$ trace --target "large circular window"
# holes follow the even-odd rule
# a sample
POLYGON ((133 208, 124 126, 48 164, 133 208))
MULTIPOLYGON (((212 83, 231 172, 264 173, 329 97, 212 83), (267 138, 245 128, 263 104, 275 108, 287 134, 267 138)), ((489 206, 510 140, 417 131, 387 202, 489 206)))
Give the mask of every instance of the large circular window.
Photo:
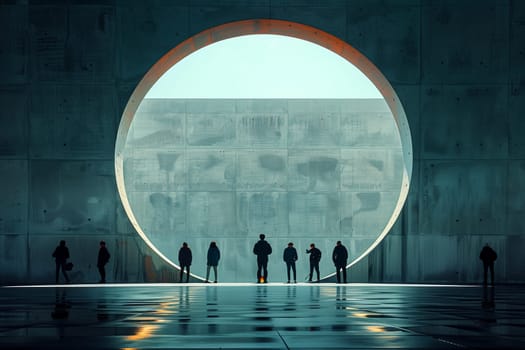
POLYGON ((308 257, 304 251, 313 242, 322 251, 321 274, 326 277, 334 273, 331 257, 336 241, 341 240, 350 253, 349 267, 367 255, 386 235, 399 215, 408 192, 412 163, 410 132, 403 109, 390 84, 372 63, 346 43, 317 29, 292 22, 272 20, 250 20, 223 25, 203 32, 180 44, 157 62, 138 85, 127 105, 118 132, 115 163, 118 189, 127 214, 142 239, 165 261, 175 266, 181 242, 187 242, 193 253, 192 273, 199 277, 205 276, 207 250, 211 241, 216 241, 221 251, 219 281, 255 281, 256 263, 251 249, 263 232, 274 249, 269 264, 269 281, 285 281, 287 276, 281 253, 291 241, 299 252, 298 279, 302 281, 308 272, 308 257))

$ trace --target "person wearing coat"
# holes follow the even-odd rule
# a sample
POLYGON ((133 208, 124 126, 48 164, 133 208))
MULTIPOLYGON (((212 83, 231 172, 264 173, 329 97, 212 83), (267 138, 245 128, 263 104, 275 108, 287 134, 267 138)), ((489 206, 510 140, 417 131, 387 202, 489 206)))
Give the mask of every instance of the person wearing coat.
POLYGON ((333 250, 332 259, 334 263, 336 269, 336 273, 337 283, 341 283, 340 274, 341 269, 342 271, 343 279, 343 283, 347 283, 347 278, 346 269, 348 256, 348 252, 345 246, 340 242, 342 241, 337 241, 336 245, 333 250))
POLYGON ((268 272, 267 270, 268 260, 268 256, 272 253, 272 249, 269 243, 265 239, 264 233, 259 235, 260 240, 254 245, 253 252, 257 257, 257 283, 267 283, 268 272))
POLYGON ((220 251, 218 247, 217 246, 215 241, 211 241, 207 254, 207 269, 205 282, 207 283, 209 278, 210 270, 212 267, 213 269, 215 278, 214 283, 217 283, 218 279, 217 270, 218 263, 220 259, 220 251))
POLYGON ((295 284, 296 282, 296 266, 295 262, 297 261, 298 257, 296 249, 294 247, 292 242, 288 242, 288 247, 284 249, 283 255, 283 259, 286 264, 287 270, 287 276, 288 280, 287 283, 290 283, 290 270, 294 271, 293 272, 293 279, 295 284))
POLYGON ((309 259, 310 265, 309 282, 312 282, 313 272, 315 269, 317 276, 317 282, 321 281, 320 280, 319 261, 320 263, 322 253, 321 252, 318 248, 316 248, 314 243, 310 243, 310 249, 305 250, 307 254, 311 254, 309 259))
POLYGON ((56 270, 56 282, 58 285, 59 279, 59 273, 61 269, 63 274, 67 284, 70 282, 69 278, 66 272, 66 266, 67 260, 70 257, 68 247, 67 249, 65 240, 61 240, 59 244, 55 249, 51 256, 55 258, 56 270))
POLYGON ((105 266, 108 262, 110 258, 110 254, 107 248, 106 249, 106 245, 105 241, 100 241, 100 246, 98 254, 97 263, 97 267, 99 271, 100 277, 101 278, 99 282, 100 283, 105 283, 106 281, 106 277, 105 266))
POLYGON ((488 284, 487 283, 487 278, 488 270, 490 270, 491 280, 491 284, 494 285, 494 262, 496 261, 497 257, 497 253, 490 247, 488 243, 482 248, 479 258, 482 260, 484 269, 484 285, 488 284))
POLYGON ((186 283, 189 282, 190 270, 190 266, 192 262, 192 254, 191 250, 186 242, 183 242, 182 246, 179 251, 178 258, 181 270, 180 273, 180 282, 182 283, 185 268, 187 273, 186 278, 186 283))

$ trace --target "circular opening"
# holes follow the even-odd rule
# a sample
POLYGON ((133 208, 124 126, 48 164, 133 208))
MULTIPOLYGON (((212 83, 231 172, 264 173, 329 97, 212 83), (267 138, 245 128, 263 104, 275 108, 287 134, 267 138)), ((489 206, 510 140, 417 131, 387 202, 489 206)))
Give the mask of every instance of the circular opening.
POLYGON ((252 251, 260 233, 265 233, 273 249, 269 264, 270 282, 287 280, 282 254, 288 243, 293 242, 299 254, 297 265, 299 281, 310 271, 305 250, 313 242, 323 253, 320 266, 322 277, 333 276, 332 249, 340 239, 349 251, 349 267, 366 256, 386 235, 397 218, 408 193, 412 163, 410 134, 403 109, 390 84, 372 63, 346 43, 317 29, 291 22, 271 20, 252 20, 232 23, 207 30, 180 44, 157 62, 138 85, 127 105, 118 132, 115 163, 118 189, 127 214, 140 236, 166 262, 177 267, 178 248, 187 241, 193 252, 192 273, 202 278, 206 272, 206 256, 210 241, 215 240, 221 251, 219 277, 221 281, 249 281, 255 279, 255 258, 252 251))

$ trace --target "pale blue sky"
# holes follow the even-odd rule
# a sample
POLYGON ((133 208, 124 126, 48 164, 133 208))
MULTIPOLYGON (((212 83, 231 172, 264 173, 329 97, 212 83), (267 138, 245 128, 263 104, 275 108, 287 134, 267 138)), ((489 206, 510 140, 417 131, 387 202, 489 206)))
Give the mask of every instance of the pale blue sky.
POLYGON ((278 35, 264 35, 258 34, 232 38, 209 45, 191 54, 169 69, 155 84, 145 98, 358 98, 382 98, 381 94, 368 78, 352 64, 333 52, 309 41, 278 35))

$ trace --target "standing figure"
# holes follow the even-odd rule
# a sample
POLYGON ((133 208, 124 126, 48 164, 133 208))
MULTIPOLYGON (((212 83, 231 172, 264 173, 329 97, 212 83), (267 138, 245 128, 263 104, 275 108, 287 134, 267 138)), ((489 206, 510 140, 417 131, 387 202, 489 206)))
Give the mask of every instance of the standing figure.
POLYGON ((284 249, 283 255, 283 259, 286 264, 287 270, 287 275, 288 279, 287 283, 290 283, 290 269, 292 269, 293 273, 294 284, 295 282, 296 284, 296 266, 295 262, 297 261, 298 257, 296 249, 293 247, 293 243, 289 241, 288 246, 288 247, 284 249))
POLYGON ((348 254, 346 247, 342 245, 341 241, 337 241, 336 245, 333 250, 332 259, 334 263, 336 270, 337 283, 341 283, 340 276, 340 270, 342 270, 343 279, 343 283, 347 283, 347 279, 346 268, 347 264, 348 254))
POLYGON ((64 277, 66 281, 66 284, 70 282, 69 278, 66 272, 66 263, 70 256, 68 248, 67 249, 65 240, 61 240, 59 244, 55 249, 52 255, 55 259, 56 267, 56 282, 58 285, 59 279, 59 272, 61 268, 64 277))
POLYGON ((487 274, 489 269, 490 269, 491 279, 491 284, 494 285, 494 262, 495 262, 497 258, 497 254, 487 243, 481 250, 479 258, 483 261, 484 271, 484 282, 483 282, 486 286, 487 282, 487 274))
POLYGON ((320 278, 319 263, 321 259, 321 251, 317 248, 316 248, 314 243, 310 243, 310 249, 305 250, 307 254, 311 254, 309 259, 310 265, 309 282, 312 282, 313 272, 315 269, 317 276, 317 280, 319 283, 320 278))
POLYGON ((108 250, 107 250, 105 241, 101 240, 103 241, 100 241, 100 245, 97 262, 97 265, 101 279, 100 279, 99 283, 105 283, 106 281, 106 277, 105 266, 108 262, 110 258, 110 255, 108 250))
POLYGON ((213 268, 215 278, 214 283, 217 283, 218 278, 217 275, 217 269, 218 263, 220 259, 220 251, 218 247, 217 246, 215 241, 211 241, 207 254, 207 267, 206 278, 205 282, 207 283, 209 278, 210 268, 213 268))
POLYGON ((269 243, 265 241, 265 237, 264 233, 259 235, 260 240, 254 245, 253 252, 257 257, 257 283, 267 283, 267 279, 268 273, 267 269, 268 261, 268 255, 272 254, 272 249, 269 243))
POLYGON ((186 284, 189 280, 190 272, 190 267, 192 260, 192 254, 191 250, 186 242, 183 242, 182 247, 180 248, 178 256, 180 268, 181 268, 180 275, 180 282, 182 283, 184 272, 185 267, 186 269, 187 274, 186 277, 186 284))

